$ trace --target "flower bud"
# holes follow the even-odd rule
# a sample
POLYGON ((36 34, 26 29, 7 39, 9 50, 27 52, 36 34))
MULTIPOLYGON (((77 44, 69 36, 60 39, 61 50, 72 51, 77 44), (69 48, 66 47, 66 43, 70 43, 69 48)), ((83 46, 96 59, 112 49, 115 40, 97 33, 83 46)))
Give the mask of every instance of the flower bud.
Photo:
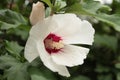
POLYGON ((30 15, 30 21, 32 25, 34 25, 39 21, 43 20, 45 16, 45 8, 43 3, 41 2, 39 2, 35 3, 37 4, 33 3, 32 11, 30 15))

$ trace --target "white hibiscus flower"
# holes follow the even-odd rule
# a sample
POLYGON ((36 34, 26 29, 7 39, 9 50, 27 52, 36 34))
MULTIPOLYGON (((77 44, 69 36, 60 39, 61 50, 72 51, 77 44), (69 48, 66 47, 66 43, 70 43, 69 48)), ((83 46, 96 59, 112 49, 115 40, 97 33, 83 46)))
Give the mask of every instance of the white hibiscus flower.
POLYGON ((25 57, 29 62, 33 61, 36 57, 40 56, 41 59, 44 65, 48 68, 54 72, 58 72, 60 75, 64 76, 69 77, 70 75, 66 67, 71 67, 83 64, 84 60, 86 57, 89 51, 89 49, 88 48, 80 47, 72 45, 73 44, 83 44, 92 45, 94 36, 94 32, 95 32, 92 26, 88 21, 79 19, 75 14, 55 14, 46 18, 42 18, 45 16, 40 16, 44 14, 44 12, 39 13, 41 12, 39 11, 43 11, 43 5, 39 2, 36 4, 34 4, 30 20, 32 24, 34 24, 30 32, 30 34, 27 42, 25 48, 25 57), (40 5, 42 5, 42 9, 38 7, 40 7, 40 5), (35 12, 36 10, 36 14, 35 12), (35 8, 36 7, 38 8, 35 8))
POLYGON ((93 1, 98 1, 102 4, 112 4, 113 0, 95 0, 93 1))

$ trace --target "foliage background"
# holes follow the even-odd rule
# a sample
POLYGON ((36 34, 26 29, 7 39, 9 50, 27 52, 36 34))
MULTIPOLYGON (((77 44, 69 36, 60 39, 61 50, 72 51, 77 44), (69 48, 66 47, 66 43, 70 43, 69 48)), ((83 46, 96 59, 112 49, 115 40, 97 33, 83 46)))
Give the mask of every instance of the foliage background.
POLYGON ((78 66, 71 68, 69 68, 70 74, 71 72, 71 77, 67 78, 54 73, 45 67, 42 63, 39 58, 35 59, 32 63, 28 63, 25 59, 23 55, 24 55, 24 47, 27 40, 29 34, 28 34, 31 27, 31 25, 29 21, 29 16, 31 11, 32 5, 33 2, 37 2, 39 0, 31 0, 27 1, 23 0, 0 0, 0 80, 120 80, 120 1, 118 0, 113 0, 113 3, 108 5, 103 5, 98 2, 97 2, 90 0, 55 0, 58 1, 52 0, 50 4, 48 0, 42 0, 45 4, 47 10, 46 11, 46 16, 49 15, 49 9, 47 5, 51 5, 52 4, 54 6, 50 6, 53 12, 56 13, 60 13, 64 12, 69 13, 75 13, 80 17, 88 20, 92 23, 94 27, 96 32, 95 35, 95 41, 93 45, 91 46, 85 46, 90 48, 91 50, 88 56, 83 65, 78 66), (67 5, 65 6, 62 4, 66 3, 67 5))

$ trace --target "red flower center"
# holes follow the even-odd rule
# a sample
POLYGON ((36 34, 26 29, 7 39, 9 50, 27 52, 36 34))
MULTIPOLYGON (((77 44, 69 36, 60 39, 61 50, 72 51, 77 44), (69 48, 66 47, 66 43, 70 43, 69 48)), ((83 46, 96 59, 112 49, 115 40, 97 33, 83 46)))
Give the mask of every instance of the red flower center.
POLYGON ((58 36, 54 34, 50 33, 44 40, 44 43, 46 51, 50 54, 52 53, 56 53, 60 51, 64 46, 62 42, 62 41, 61 37, 58 36))

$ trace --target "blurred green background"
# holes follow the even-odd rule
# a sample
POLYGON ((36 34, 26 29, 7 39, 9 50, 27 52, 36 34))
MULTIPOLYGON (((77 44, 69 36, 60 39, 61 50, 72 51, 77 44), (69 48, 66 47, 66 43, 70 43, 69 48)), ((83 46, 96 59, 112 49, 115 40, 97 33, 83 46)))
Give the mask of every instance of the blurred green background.
MULTIPOLYGON (((39 0, 0 0, 0 80, 120 80, 120 0, 115 0, 110 4, 105 4, 103 5, 98 2, 96 2, 92 0, 51 0, 51 3, 55 6, 51 8, 54 12, 55 13, 59 13, 63 12, 68 13, 73 13, 77 14, 80 18, 89 20, 92 24, 95 29, 95 40, 93 45, 91 46, 86 46, 90 48, 90 50, 88 56, 83 65, 77 66, 72 68, 68 68, 72 77, 68 77, 70 78, 63 77, 51 71, 43 65, 40 59, 39 58, 35 59, 32 63, 28 63, 25 59, 23 55, 24 55, 24 47, 28 37, 30 28, 31 28, 31 25, 29 21, 29 16, 32 8, 32 4, 37 2, 39 0)), ((46 2, 50 0, 41 0, 45 3, 46 9, 46 16, 49 15, 49 9, 46 2)))

